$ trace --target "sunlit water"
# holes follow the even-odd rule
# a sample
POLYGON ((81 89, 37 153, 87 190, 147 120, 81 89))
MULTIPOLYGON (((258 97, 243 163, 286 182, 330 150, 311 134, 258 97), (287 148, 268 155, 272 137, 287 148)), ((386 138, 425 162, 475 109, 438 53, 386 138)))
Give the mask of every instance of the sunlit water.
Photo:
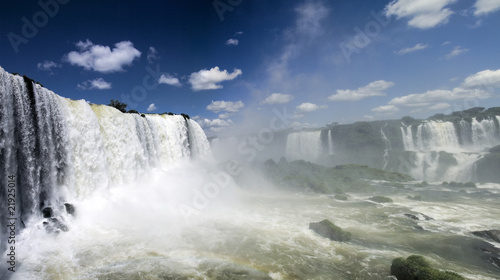
POLYGON ((380 204, 367 200, 375 193, 349 194, 349 201, 339 201, 327 195, 272 190, 264 186, 255 190, 243 189, 232 183, 219 190, 200 211, 193 208, 192 199, 211 176, 201 167, 178 166, 152 175, 140 183, 115 188, 80 201, 75 201, 78 217, 64 216, 70 230, 57 235, 46 233, 40 221, 32 221, 17 239, 18 272, 7 274, 16 279, 389 279, 391 259, 417 254, 424 255, 437 268, 455 271, 470 279, 500 279, 500 269, 488 262, 477 247, 482 240, 472 235, 470 231, 500 228, 500 186, 492 184, 464 190, 446 188, 438 185, 416 188, 409 185, 403 189, 376 186, 376 193, 392 198, 394 203, 380 204), (352 241, 343 243, 330 241, 308 229, 309 224, 326 218, 353 234, 352 241), (403 214, 414 214, 423 218, 418 221, 409 218, 403 214), (426 221, 420 213, 435 219, 426 221), (421 202, 408 197, 420 196, 421 202), (193 211, 184 211, 186 206, 193 211))

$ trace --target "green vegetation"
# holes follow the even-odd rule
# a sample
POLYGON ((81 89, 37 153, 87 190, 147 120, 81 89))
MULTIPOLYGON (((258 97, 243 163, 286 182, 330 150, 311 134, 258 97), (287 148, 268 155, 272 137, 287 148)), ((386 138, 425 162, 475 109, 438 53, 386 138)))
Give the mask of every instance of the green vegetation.
POLYGON ((329 168, 301 160, 289 162, 282 160, 277 163, 272 160, 268 160, 260 167, 263 173, 276 185, 294 189, 329 194, 342 194, 346 192, 355 192, 372 191, 373 189, 368 180, 380 180, 389 181, 390 184, 400 184, 397 182, 404 182, 414 180, 410 176, 398 173, 384 171, 365 166, 355 165, 340 165, 333 168, 329 168))
POLYGON ((392 203, 393 201, 393 200, 387 197, 381 196, 373 196, 375 197, 371 197, 369 200, 380 203, 392 203))
POLYGON ((139 112, 135 110, 129 110, 125 113, 130 113, 133 114, 131 113, 138 114, 139 114, 139 112))
POLYGON ((328 219, 325 219, 320 222, 314 223, 310 223, 308 228, 314 231, 318 234, 326 238, 330 239, 334 241, 341 241, 339 242, 349 241, 351 238, 351 233, 343 230, 328 219))
POLYGON ((396 276, 398 280, 466 280, 463 277, 453 272, 446 271, 442 271, 435 269, 431 267, 429 262, 423 257, 418 255, 411 255, 406 260, 403 258, 397 258, 393 260, 391 267, 391 275, 396 276))
POLYGON ((126 104, 114 99, 112 99, 108 105, 109 106, 113 107, 122 112, 122 113, 126 113, 127 112, 126 110, 127 104, 126 104))

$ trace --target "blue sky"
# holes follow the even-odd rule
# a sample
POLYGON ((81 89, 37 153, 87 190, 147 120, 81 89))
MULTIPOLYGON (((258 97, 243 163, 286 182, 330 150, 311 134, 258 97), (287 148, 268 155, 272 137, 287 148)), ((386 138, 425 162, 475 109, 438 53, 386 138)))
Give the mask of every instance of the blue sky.
POLYGON ((290 120, 287 125, 298 128, 321 126, 333 122, 347 123, 364 120, 393 119, 408 115, 422 117, 480 106, 485 107, 500 106, 499 90, 500 84, 500 0, 438 0, 354 1, 284 0, 116 1, 41 0, 37 2, 2 1, 0 5, 0 66, 6 70, 30 76, 61 96, 107 105, 111 99, 117 99, 142 112, 161 113, 165 112, 186 113, 199 122, 209 135, 249 129, 250 125, 267 126, 277 111, 287 111, 290 120))

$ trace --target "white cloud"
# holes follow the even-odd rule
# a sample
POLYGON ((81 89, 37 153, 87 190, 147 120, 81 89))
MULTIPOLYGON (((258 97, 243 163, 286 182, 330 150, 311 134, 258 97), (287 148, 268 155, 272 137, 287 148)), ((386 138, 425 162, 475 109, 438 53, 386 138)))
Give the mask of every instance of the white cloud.
POLYGON ((441 102, 443 103, 438 103, 428 108, 431 110, 441 110, 446 109, 451 107, 451 105, 447 103, 441 102))
POLYGON ((357 101, 368 97, 377 96, 384 96, 386 95, 384 91, 393 86, 394 86, 394 82, 388 82, 383 80, 379 80, 371 83, 366 86, 353 90, 348 89, 344 90, 337 90, 337 94, 331 95, 328 99, 331 101, 357 101))
POLYGON ((123 67, 131 65, 133 61, 141 56, 141 52, 134 48, 132 42, 128 41, 123 41, 115 44, 115 46, 112 50, 109 46, 96 45, 87 39, 86 43, 81 41, 75 44, 79 49, 79 51, 72 51, 65 56, 66 60, 73 65, 80 66, 87 70, 92 70, 103 73, 110 73, 124 70, 123 67))
POLYGON ((474 15, 479 16, 488 14, 500 10, 500 0, 477 0, 474 6, 475 10, 474 15))
POLYGON ((387 105, 372 109, 372 111, 377 112, 389 111, 399 109, 402 107, 413 108, 412 112, 418 112, 428 110, 439 110, 451 108, 451 105, 447 102, 451 101, 477 99, 486 99, 492 97, 494 92, 492 88, 500 88, 500 69, 496 70, 487 70, 481 71, 466 78, 461 85, 450 90, 442 89, 434 90, 430 90, 424 93, 416 94, 411 94, 404 96, 394 98, 389 101, 387 105))
POLYGON ((228 39, 226 42, 226 45, 230 45, 237 46, 239 44, 239 40, 237 39, 236 39, 230 38, 232 39, 228 39))
POLYGON ((148 51, 147 57, 148 63, 152 64, 155 60, 159 59, 158 51, 153 47, 151 46, 148 51))
POLYGON ((416 51, 423 50, 429 47, 426 43, 425 45, 420 43, 412 47, 405 48, 401 50, 394 52, 398 55, 403 55, 409 53, 415 52, 416 51))
POLYGON ((298 113, 308 113, 316 111, 320 109, 324 109, 328 107, 326 106, 319 106, 315 104, 307 102, 305 103, 303 103, 296 107, 296 108, 298 111, 298 113))
POLYGON ((441 24, 446 24, 453 13, 447 6, 457 1, 455 0, 394 0, 385 7, 385 12, 386 16, 396 16, 398 19, 403 18, 409 18, 408 25, 412 27, 423 29, 427 29, 435 27, 441 24))
POLYGON ((487 70, 481 71, 475 74, 470 76, 465 79, 463 84, 461 85, 465 88, 478 88, 482 87, 484 88, 489 87, 500 88, 500 69, 498 70, 487 70))
POLYGON ((294 10, 299 14, 296 24, 297 24, 297 31, 302 34, 305 34, 309 36, 315 36, 319 35, 322 31, 321 21, 328 15, 329 11, 324 5, 320 2, 307 1, 305 4, 298 7, 294 10))
POLYGON ((154 111, 158 109, 155 105, 153 102, 152 105, 151 103, 147 109, 148 112, 150 112, 154 111))
POLYGON ((206 109, 215 113, 224 112, 235 113, 239 111, 240 109, 244 107, 244 103, 241 101, 234 102, 230 101, 212 101, 212 103, 206 107, 206 109))
POLYGON ((388 113, 394 113, 400 111, 398 110, 400 109, 393 105, 383 105, 385 106, 380 106, 373 109, 371 111, 378 113, 383 113, 381 114, 388 113))
POLYGON ((84 90, 89 90, 94 89, 103 90, 110 89, 112 88, 112 84, 108 82, 101 78, 97 78, 97 79, 85 81, 80 84, 77 85, 78 88, 84 90))
POLYGON ((445 56, 446 59, 450 59, 467 52, 469 51, 469 49, 463 48, 460 46, 456 46, 452 51, 445 56))
POLYGON ((176 86, 178 87, 182 86, 182 85, 179 80, 179 79, 172 76, 168 74, 162 74, 158 81, 161 84, 167 84, 172 86, 176 86))
POLYGON ((462 99, 473 98, 483 99, 491 97, 491 93, 486 91, 480 90, 466 89, 458 87, 451 90, 431 90, 424 93, 418 94, 412 94, 392 99, 388 104, 394 105, 398 105, 410 107, 420 107, 431 106, 437 102, 444 101, 458 100, 462 99))
POLYGON ((270 104, 268 105, 277 104, 284 104, 290 102, 294 97, 291 95, 287 94, 275 93, 274 93, 269 96, 263 101, 262 100, 261 104, 270 104))
POLYGON ((37 64, 37 68, 41 70, 52 72, 52 68, 60 68, 61 66, 60 64, 54 63, 56 62, 46 60, 46 61, 41 62, 37 64))
POLYGON ((194 91, 206 90, 219 89, 224 86, 217 84, 225 81, 232 80, 242 74, 242 71, 239 69, 235 69, 232 73, 228 73, 227 70, 220 71, 219 67, 215 67, 208 70, 204 69, 199 71, 200 72, 195 72, 190 75, 189 82, 191 84, 194 91))

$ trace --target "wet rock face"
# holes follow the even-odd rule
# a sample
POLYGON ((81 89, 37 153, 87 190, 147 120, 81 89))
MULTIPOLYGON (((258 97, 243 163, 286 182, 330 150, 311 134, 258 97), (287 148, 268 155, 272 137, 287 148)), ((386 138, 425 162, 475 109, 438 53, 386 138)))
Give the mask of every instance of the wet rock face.
POLYGON ((318 234, 324 237, 334 241, 338 241, 342 242, 349 241, 351 238, 351 233, 345 231, 340 228, 330 221, 326 219, 320 222, 313 222, 309 224, 309 228, 318 234))
POLYGON ((477 236, 491 241, 498 242, 500 243, 500 230, 488 230, 484 231, 476 231, 471 233, 475 235, 477 236))
POLYGON ((50 207, 46 207, 42 209, 42 212, 43 218, 49 218, 53 217, 53 209, 50 207))
POLYGON ((75 205, 73 205, 69 203, 64 203, 65 209, 68 214, 75 216, 76 212, 76 210, 74 206, 75 205))

